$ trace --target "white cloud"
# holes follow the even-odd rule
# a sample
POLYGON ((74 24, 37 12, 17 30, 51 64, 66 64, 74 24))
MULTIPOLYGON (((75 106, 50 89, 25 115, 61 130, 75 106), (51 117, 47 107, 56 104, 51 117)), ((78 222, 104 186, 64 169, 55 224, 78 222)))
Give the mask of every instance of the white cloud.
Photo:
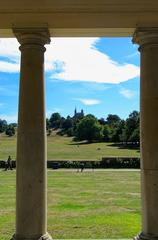
POLYGON ((3 114, 1 115, 0 113, 0 119, 6 120, 8 123, 12 123, 17 122, 17 117, 18 119, 17 114, 11 115, 7 115, 3 114))
POLYGON ((101 101, 97 99, 88 99, 78 98, 75 100, 77 100, 84 104, 85 105, 91 106, 92 105, 96 105, 101 103, 101 101))
POLYGON ((15 71, 15 73, 20 71, 20 64, 18 63, 12 63, 4 61, 0 61, 0 71, 3 72, 14 73, 15 71))
POLYGON ((17 40, 15 39, 6 39, 2 38, 4 39, 0 39, 0 57, 2 57, 5 59, 1 59, 0 62, 0 72, 9 72, 7 73, 19 72, 20 68, 20 51, 18 50, 19 46, 19 44, 17 40))
MULTIPOLYGON (((50 60, 52 57, 52 61, 57 62, 61 61, 62 71, 55 72, 52 75, 52 79, 54 78, 67 81, 74 81, 74 80, 90 82, 107 83, 118 83, 123 82, 136 77, 139 76, 139 67, 135 65, 131 64, 120 64, 113 60, 107 55, 101 52, 95 48, 95 43, 100 40, 97 38, 76 38, 78 39, 70 38, 65 39, 54 39, 54 44, 52 39, 52 45, 47 46, 46 59, 49 60, 47 63, 49 63, 47 68, 50 69, 50 60)), ((55 65, 51 68, 55 70, 55 65)))
POLYGON ((18 50, 19 46, 19 45, 18 41, 14 38, 10 39, 11 38, 4 39, 6 38, 1 38, 0 41, 0 56, 8 57, 9 58, 14 59, 14 61, 19 58, 20 54, 20 51, 18 50))
POLYGON ((136 94, 136 91, 134 91, 127 89, 122 89, 120 92, 120 94, 124 96, 124 97, 128 99, 132 99, 136 94))
MULTIPOLYGON (((45 67, 46 71, 52 72, 51 79, 56 79, 68 81, 81 81, 103 83, 120 83, 139 76, 139 67, 133 64, 127 64, 129 63, 121 64, 112 60, 109 56, 99 51, 95 46, 96 42, 99 41, 99 38, 52 38, 51 44, 46 46, 47 50, 45 54, 45 67)), ((0 61, 0 71, 7 72, 19 72, 19 59, 20 53, 18 49, 19 43, 14 39, 0 39, 0 56, 7 58, 11 61, 4 59, 0 61)))

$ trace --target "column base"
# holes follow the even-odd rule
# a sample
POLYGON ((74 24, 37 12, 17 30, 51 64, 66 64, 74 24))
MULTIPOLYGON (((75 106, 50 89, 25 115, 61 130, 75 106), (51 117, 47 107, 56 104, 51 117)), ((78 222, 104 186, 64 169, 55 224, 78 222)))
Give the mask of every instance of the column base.
POLYGON ((147 234, 141 233, 132 239, 137 240, 158 240, 158 236, 153 235, 151 234, 147 234))
POLYGON ((31 236, 33 237, 25 237, 19 236, 15 234, 13 236, 11 239, 12 240, 52 240, 52 237, 47 233, 42 236, 40 237, 31 236))

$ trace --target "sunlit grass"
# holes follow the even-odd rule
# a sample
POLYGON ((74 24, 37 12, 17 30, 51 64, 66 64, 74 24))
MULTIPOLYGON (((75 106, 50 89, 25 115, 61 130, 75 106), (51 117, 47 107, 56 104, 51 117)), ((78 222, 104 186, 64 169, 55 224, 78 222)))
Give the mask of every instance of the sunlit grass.
MULTIPOLYGON (((48 171, 48 230, 54 239, 84 239, 89 238, 94 239, 117 238, 133 238, 140 230, 140 175, 139 171, 130 172, 124 171, 92 171, 80 173, 74 171, 70 172, 58 171, 48 171)), ((1 240, 8 240, 14 232, 15 222, 15 171, 5 172, 0 170, 0 232, 1 240)))
MULTIPOLYGON (((139 157, 140 155, 139 150, 137 149, 130 149, 120 148, 116 146, 112 146, 112 144, 110 143, 102 143, 82 144, 78 144, 73 141, 72 138, 63 136, 64 137, 62 137, 58 135, 53 135, 49 137, 47 137, 48 159, 49 160, 101 160, 103 156, 104 157, 110 156, 121 157, 139 157)), ((14 160, 16 157, 16 137, 9 137, 2 135, 0 135, 0 159, 5 160, 10 154, 14 160)))

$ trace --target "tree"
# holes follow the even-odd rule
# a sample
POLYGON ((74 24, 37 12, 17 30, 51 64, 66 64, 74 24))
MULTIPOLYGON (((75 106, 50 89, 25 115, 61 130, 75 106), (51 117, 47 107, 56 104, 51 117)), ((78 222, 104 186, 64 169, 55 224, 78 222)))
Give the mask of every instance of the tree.
POLYGON ((115 142, 119 142, 122 140, 120 138, 123 132, 123 130, 125 126, 125 121, 123 120, 121 120, 116 124, 115 125, 112 129, 113 130, 111 134, 111 140, 110 138, 111 141, 117 143, 115 142))
POLYGON ((63 117, 62 116, 60 120, 60 124, 59 128, 62 129, 63 127, 64 121, 65 123, 65 118, 63 117))
POLYGON ((60 123, 61 117, 59 113, 57 112, 55 113, 53 113, 50 118, 49 120, 50 124, 50 127, 56 129, 58 129, 60 127, 60 123))
POLYGON ((124 128, 121 135, 120 136, 120 142, 125 143, 129 142, 128 141, 127 132, 126 133, 126 128, 124 128))
POLYGON ((125 126, 121 136, 121 139, 122 141, 127 143, 128 142, 138 142, 140 141, 139 138, 140 119, 140 115, 138 111, 133 111, 126 120, 125 126))
POLYGON ((109 142, 110 136, 109 135, 109 130, 110 132, 109 127, 110 126, 106 125, 103 127, 103 141, 108 142, 109 142))
POLYGON ((140 141, 140 133, 139 128, 138 128, 134 129, 134 130, 129 139, 129 141, 135 143, 139 143, 140 141))
POLYGON ((48 118, 46 118, 46 130, 49 130, 50 128, 50 122, 48 118))
POLYGON ((5 132, 7 136, 8 135, 10 137, 14 135, 15 135, 15 129, 13 124, 9 124, 5 132))
POLYGON ((106 123, 105 119, 104 118, 100 118, 98 121, 101 125, 105 125, 106 123))
POLYGON ((121 119, 120 118, 118 115, 109 114, 106 120, 107 124, 110 126, 112 126, 120 122, 121 119))
POLYGON ((87 140, 89 142, 93 142, 91 141, 97 140, 97 141, 101 140, 102 136, 102 127, 99 123, 97 119, 92 115, 87 115, 81 120, 80 121, 77 126, 75 135, 78 140, 87 140))
POLYGON ((0 133, 4 132, 7 128, 7 121, 5 120, 1 120, 0 118, 0 133))
POLYGON ((73 128, 69 128, 66 132, 67 136, 70 137, 74 136, 74 132, 73 128))
MULTIPOLYGON (((131 136, 133 135, 134 137, 133 133, 136 129, 139 129, 139 124, 140 118, 139 113, 138 111, 134 111, 130 114, 129 115, 129 116, 126 121, 126 132, 128 140, 128 141, 132 141, 133 143, 134 138, 131 136), (133 138, 133 140, 131 139, 133 138)), ((139 132, 139 131, 140 130, 136 131, 139 132)))
POLYGON ((62 127, 64 131, 66 131, 71 128, 73 127, 73 121, 71 117, 69 116, 67 116, 66 120, 63 122, 62 127))

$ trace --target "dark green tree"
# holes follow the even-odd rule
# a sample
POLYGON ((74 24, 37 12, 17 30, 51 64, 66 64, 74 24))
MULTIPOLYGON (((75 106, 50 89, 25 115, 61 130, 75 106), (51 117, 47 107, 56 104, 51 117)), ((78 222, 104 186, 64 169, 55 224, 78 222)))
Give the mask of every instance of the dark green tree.
POLYGON ((104 118, 100 118, 99 120, 98 118, 98 122, 102 125, 104 126, 106 123, 105 119, 104 118))
POLYGON ((139 144, 140 140, 140 132, 139 128, 138 128, 134 129, 134 130, 129 139, 130 142, 137 143, 139 144))
POLYGON ((61 117, 60 122, 60 127, 58 128, 62 129, 63 127, 63 125, 66 119, 63 117, 61 117))
POLYGON ((66 131, 71 128, 73 127, 73 121, 71 117, 70 116, 66 116, 68 117, 66 118, 62 125, 62 129, 65 131, 66 131))
POLYGON ((15 135, 15 129, 13 124, 9 124, 5 132, 7 136, 8 135, 10 137, 14 135, 15 135))
POLYGON ((7 121, 5 120, 1 120, 0 118, 0 133, 4 132, 7 128, 7 121))
POLYGON ((140 115, 138 111, 133 111, 126 120, 125 126, 123 130, 122 134, 120 138, 122 142, 127 142, 125 143, 130 142, 138 142, 140 141, 139 138, 140 119, 140 115))
POLYGON ((106 120, 106 122, 109 126, 113 126, 119 123, 121 119, 120 118, 118 115, 110 114, 109 114, 106 120))
POLYGON ((111 141, 116 143, 121 141, 121 139, 120 139, 122 134, 125 127, 125 121, 124 120, 120 120, 118 123, 113 126, 111 134, 111 140, 110 138, 111 141))
POLYGON ((88 114, 90 115, 85 116, 78 124, 77 127, 75 134, 77 139, 81 141, 83 140, 87 140, 89 142, 96 141, 100 141, 102 138, 102 127, 99 123, 97 119, 92 115, 88 114))
POLYGON ((58 129, 60 126, 61 115, 57 112, 55 113, 53 113, 50 118, 49 120, 50 124, 50 127, 56 129, 58 129))
POLYGON ((109 142, 110 138, 109 133, 110 135, 110 130, 108 125, 107 124, 103 126, 103 141, 105 142, 109 142))
POLYGON ((119 141, 119 137, 121 125, 120 126, 121 121, 120 117, 117 115, 113 114, 109 114, 106 120, 106 124, 108 127, 108 141, 113 142, 117 142, 119 141))

